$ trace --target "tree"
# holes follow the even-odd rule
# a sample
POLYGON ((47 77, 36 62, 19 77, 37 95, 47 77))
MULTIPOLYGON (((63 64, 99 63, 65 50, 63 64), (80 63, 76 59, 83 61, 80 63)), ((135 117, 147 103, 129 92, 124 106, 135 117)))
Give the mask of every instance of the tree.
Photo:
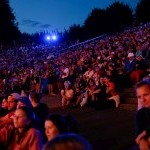
POLYGON ((128 26, 132 25, 133 21, 133 17, 132 10, 129 6, 121 2, 117 1, 118 2, 114 2, 113 4, 106 8, 107 14, 107 16, 109 28, 108 30, 110 31, 114 31, 121 30, 128 26))
POLYGON ((150 21, 150 0, 140 0, 136 7, 135 12, 135 16, 137 21, 140 22, 145 23, 150 21))
POLYGON ((71 25, 69 28, 68 32, 70 41, 75 42, 82 39, 82 34, 83 36, 82 31, 82 27, 79 25, 73 24, 75 25, 71 25))
POLYGON ((84 23, 84 29, 86 32, 84 33, 88 36, 86 37, 94 37, 106 32, 107 30, 107 26, 106 28, 107 22, 106 24, 107 20, 106 11, 103 9, 96 8, 92 10, 92 11, 87 18, 84 23))
POLYGON ((0 0, 0 43, 8 43, 16 39, 17 39, 20 34, 20 32, 17 26, 18 25, 16 21, 15 17, 11 8, 10 9, 9 1, 7 0, 0 0))

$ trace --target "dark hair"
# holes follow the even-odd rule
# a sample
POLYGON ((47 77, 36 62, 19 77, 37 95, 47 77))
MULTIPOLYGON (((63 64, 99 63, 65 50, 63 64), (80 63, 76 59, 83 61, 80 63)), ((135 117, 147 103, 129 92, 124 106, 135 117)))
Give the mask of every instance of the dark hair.
POLYGON ((145 80, 147 79, 143 80, 137 83, 135 87, 135 89, 139 88, 143 86, 148 86, 150 89, 150 79, 145 80))
POLYGON ((86 139, 81 136, 77 134, 61 134, 63 135, 59 135, 50 141, 46 143, 44 147, 43 146, 43 150, 91 150, 93 149, 91 145, 86 139))
POLYGON ((35 102, 39 103, 41 98, 42 98, 41 94, 39 93, 37 93, 33 91, 32 90, 29 94, 29 95, 35 102))
POLYGON ((49 115, 46 119, 48 121, 52 121, 57 128, 60 134, 61 133, 67 133, 67 123, 65 117, 59 114, 53 114, 49 115))
POLYGON ((59 135, 50 141, 46 143, 44 147, 43 146, 43 150, 92 150, 92 146, 91 145, 86 139, 81 136, 77 134, 61 134, 63 135, 59 135))
POLYGON ((23 110, 21 111, 25 112, 26 115, 29 120, 33 121, 33 110, 32 112, 31 108, 24 106, 23 107, 19 107, 19 108, 15 110, 23 110))

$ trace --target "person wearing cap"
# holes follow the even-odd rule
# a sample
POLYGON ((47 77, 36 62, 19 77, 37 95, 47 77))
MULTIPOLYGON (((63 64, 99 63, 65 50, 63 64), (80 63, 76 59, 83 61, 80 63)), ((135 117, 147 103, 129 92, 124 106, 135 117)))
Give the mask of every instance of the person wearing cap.
POLYGON ((19 100, 21 96, 17 93, 13 93, 9 95, 7 100, 8 104, 8 114, 2 117, 0 117, 0 128, 4 127, 5 124, 12 124, 13 123, 13 119, 14 113, 17 107, 18 98, 19 100))
POLYGON ((31 107, 31 104, 28 98, 24 96, 25 97, 21 97, 18 101, 17 104, 17 108, 24 107, 24 106, 29 107, 31 107))
POLYGON ((72 99, 73 101, 74 95, 74 91, 71 87, 71 82, 69 81, 65 81, 64 84, 65 88, 61 90, 62 103, 62 107, 64 108, 68 108, 70 106, 72 99))
POLYGON ((131 82, 132 81, 131 78, 131 74, 136 68, 136 59, 134 57, 134 53, 130 53, 132 52, 128 53, 128 58, 125 63, 124 72, 126 75, 128 80, 129 77, 131 82))

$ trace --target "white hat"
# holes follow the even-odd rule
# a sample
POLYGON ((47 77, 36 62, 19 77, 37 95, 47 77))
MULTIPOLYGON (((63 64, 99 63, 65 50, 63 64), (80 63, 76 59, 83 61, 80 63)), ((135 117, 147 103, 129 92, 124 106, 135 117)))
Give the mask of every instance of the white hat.
POLYGON ((134 53, 128 53, 128 57, 134 57, 134 53))
POLYGON ((12 96, 13 99, 18 100, 21 98, 21 95, 17 93, 13 93, 9 95, 12 96))

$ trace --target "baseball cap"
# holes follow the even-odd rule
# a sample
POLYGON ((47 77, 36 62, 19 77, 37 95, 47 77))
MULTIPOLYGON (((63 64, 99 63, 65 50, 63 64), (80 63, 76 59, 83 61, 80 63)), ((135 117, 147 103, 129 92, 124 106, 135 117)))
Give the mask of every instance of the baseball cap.
POLYGON ((27 97, 23 96, 25 97, 20 97, 20 99, 18 99, 18 103, 19 101, 28 107, 32 106, 31 105, 30 101, 27 97))
POLYGON ((9 95, 12 96, 13 99, 15 100, 19 100, 21 97, 21 95, 17 93, 13 93, 9 95))

